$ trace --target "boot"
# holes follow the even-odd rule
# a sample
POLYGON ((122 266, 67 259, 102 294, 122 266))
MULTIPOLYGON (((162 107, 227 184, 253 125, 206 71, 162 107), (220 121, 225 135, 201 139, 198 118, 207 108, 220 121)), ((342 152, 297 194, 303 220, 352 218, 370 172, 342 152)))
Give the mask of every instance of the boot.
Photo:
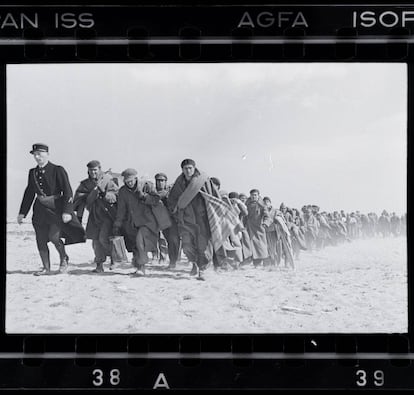
POLYGON ((55 246, 59 254, 60 258, 60 263, 59 272, 61 273, 65 273, 67 270, 69 258, 66 253, 65 251, 65 247, 62 241, 60 240, 58 244, 55 244, 55 246))
POLYGON ((174 262, 170 262, 167 268, 168 269, 175 269, 176 267, 176 263, 174 262))
POLYGON ((194 263, 192 263, 193 267, 192 265, 192 269, 190 273, 190 276, 194 276, 198 274, 198 266, 194 263))
POLYGON ((50 266, 50 262, 49 251, 39 251, 40 256, 42 261, 43 267, 44 268, 40 271, 34 273, 34 275, 39 276, 44 275, 48 275, 51 273, 50 266))
POLYGON ((138 267, 138 271, 142 272, 142 275, 146 276, 145 275, 145 264, 139 264, 138 267))
POLYGON ((203 275, 204 273, 204 271, 200 269, 198 273, 198 275, 197 280, 204 281, 205 281, 205 279, 203 275))
POLYGON ((62 273, 66 273, 68 268, 69 258, 65 253, 65 256, 61 258, 60 263, 59 272, 62 273))
POLYGON ((104 272, 103 263, 104 262, 96 262, 96 268, 91 272, 96 273, 102 273, 104 272))

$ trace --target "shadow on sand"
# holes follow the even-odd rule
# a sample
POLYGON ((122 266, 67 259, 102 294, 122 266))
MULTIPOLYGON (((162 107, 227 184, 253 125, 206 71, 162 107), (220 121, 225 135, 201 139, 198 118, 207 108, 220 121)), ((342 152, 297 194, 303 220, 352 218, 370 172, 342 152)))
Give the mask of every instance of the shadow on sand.
POLYGON ((172 273, 159 274, 157 273, 148 273, 148 271, 145 275, 139 274, 131 275, 131 277, 141 278, 160 279, 182 280, 190 280, 191 278, 192 277, 186 276, 181 276, 183 275, 176 276, 172 273))
POLYGON ((132 274, 130 273, 126 273, 114 271, 106 270, 104 272, 100 273, 96 273, 91 270, 93 270, 92 268, 89 270, 80 269, 68 270, 67 274, 72 275, 82 275, 101 276, 114 276, 118 275, 125 276, 129 276, 132 274))
MULTIPOLYGON (((39 273, 40 272, 40 268, 39 270, 32 270, 28 271, 18 270, 10 271, 6 271, 6 274, 18 274, 31 275, 35 275, 35 273, 39 273)), ((52 276, 57 275, 64 274, 66 273, 62 273, 58 270, 54 270, 56 271, 51 271, 49 274, 41 276, 41 277, 46 276, 52 276)))
MULTIPOLYGON (((123 276, 152 278, 167 279, 180 280, 184 279, 187 280, 192 278, 189 276, 190 270, 188 269, 170 269, 166 266, 154 265, 150 264, 146 266, 146 272, 145 276, 139 274, 135 274, 135 268, 130 264, 116 264, 111 270, 105 263, 105 271, 101 273, 94 273, 93 270, 96 266, 92 263, 81 263, 74 265, 70 265, 66 273, 62 273, 58 270, 52 271, 48 276, 64 274, 80 276, 82 275, 99 276, 123 276), (120 270, 130 270, 129 272, 119 271, 120 270)), ((40 271, 40 267, 38 270, 31 270, 27 271, 21 270, 14 270, 6 271, 6 274, 16 274, 33 275, 40 271)))

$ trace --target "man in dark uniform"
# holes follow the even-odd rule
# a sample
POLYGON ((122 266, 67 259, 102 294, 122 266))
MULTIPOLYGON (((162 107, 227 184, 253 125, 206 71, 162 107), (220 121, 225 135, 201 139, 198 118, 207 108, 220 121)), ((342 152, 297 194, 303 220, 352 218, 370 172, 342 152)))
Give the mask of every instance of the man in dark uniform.
POLYGON ((28 183, 24 194, 17 221, 20 225, 27 215, 32 205, 34 199, 32 223, 36 234, 37 245, 43 265, 43 270, 34 274, 39 275, 47 275, 51 272, 48 242, 50 241, 55 245, 60 257, 60 272, 66 272, 69 258, 66 253, 64 244, 61 238, 65 238, 65 244, 73 244, 85 241, 85 232, 73 211, 73 202, 72 191, 66 171, 62 166, 55 165, 49 161, 49 150, 47 145, 38 143, 33 145, 31 153, 39 166, 29 170, 28 183))
MULTIPOLYGON (((168 245, 169 269, 174 269, 179 258, 180 246, 180 239, 179 235, 177 222, 171 217, 171 221, 172 225, 165 229, 161 231, 166 240, 168 245)), ((168 204, 167 202, 170 189, 167 185, 167 176, 163 173, 157 173, 155 176, 156 191, 158 195, 159 195, 164 206, 168 208, 168 204)))
POLYGON ((107 256, 111 256, 111 249, 109 237, 111 236, 113 224, 116 214, 116 201, 118 192, 118 188, 111 175, 107 174, 102 171, 100 162, 96 160, 92 160, 87 164, 88 174, 88 178, 81 182, 75 193, 74 202, 74 209, 77 213, 77 217, 81 221, 85 207, 89 212, 88 220, 86 228, 86 237, 92 240, 92 244, 95 256, 94 263, 97 265, 93 272, 101 274, 104 270, 103 265, 107 258, 107 256))

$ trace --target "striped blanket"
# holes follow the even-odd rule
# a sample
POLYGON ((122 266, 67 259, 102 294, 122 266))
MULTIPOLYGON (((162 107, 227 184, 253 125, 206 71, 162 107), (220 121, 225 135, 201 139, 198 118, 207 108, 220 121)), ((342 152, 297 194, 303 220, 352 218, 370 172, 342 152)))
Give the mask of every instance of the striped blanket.
POLYGON ((205 201, 210 228, 212 241, 214 250, 217 251, 223 246, 231 234, 240 232, 243 228, 243 226, 239 219, 238 215, 234 212, 228 204, 221 199, 201 191, 200 191, 205 201))

